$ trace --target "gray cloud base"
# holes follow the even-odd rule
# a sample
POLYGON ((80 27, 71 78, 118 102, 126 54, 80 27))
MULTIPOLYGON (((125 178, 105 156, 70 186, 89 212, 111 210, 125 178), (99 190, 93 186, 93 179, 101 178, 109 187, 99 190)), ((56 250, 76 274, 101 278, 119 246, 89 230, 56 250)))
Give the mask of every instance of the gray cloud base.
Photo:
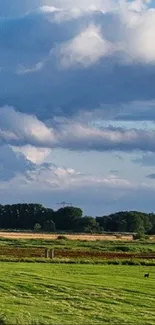
POLYGON ((136 128, 128 129, 117 127, 108 126, 98 128, 89 126, 85 124, 80 124, 73 120, 66 120, 63 122, 55 123, 54 127, 48 125, 48 126, 33 115, 23 114, 10 107, 3 107, 0 111, 0 141, 1 145, 6 144, 10 144, 16 146, 21 146, 30 145, 43 148, 64 148, 72 150, 79 150, 83 151, 94 150, 102 151, 119 150, 124 152, 137 150, 155 152, 155 141, 154 143, 155 134, 155 130, 135 129, 136 128))

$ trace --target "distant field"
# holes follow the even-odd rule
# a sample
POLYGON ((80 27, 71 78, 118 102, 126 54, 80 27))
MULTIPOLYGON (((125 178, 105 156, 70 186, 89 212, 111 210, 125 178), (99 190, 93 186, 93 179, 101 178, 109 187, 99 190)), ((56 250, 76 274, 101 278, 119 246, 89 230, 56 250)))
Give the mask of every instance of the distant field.
MULTIPOLYGON (((107 235, 81 234, 65 234, 65 238, 66 237, 71 240, 86 240, 90 241, 101 240, 120 240, 118 241, 128 240, 128 241, 132 240, 132 235, 124 235, 120 236, 116 235, 107 235)), ((22 232, 2 232, 1 230, 0 234, 0 238, 7 238, 14 239, 12 238, 19 239, 32 239, 30 238, 39 239, 56 239, 58 236, 58 234, 50 234, 34 233, 36 232, 32 233, 26 232, 28 233, 22 232)))
POLYGON ((116 325, 124 324, 129 325, 155 325, 155 267, 130 266, 72 265, 57 264, 1 263, 0 272, 0 317, 4 324, 27 324, 40 325, 44 324, 85 325, 95 325, 99 324, 116 325), (150 278, 144 278, 144 273, 150 271, 150 278))
MULTIPOLYGON (((155 241, 149 240, 138 241, 132 240, 125 240, 127 241, 119 240, 103 240, 99 239, 95 240, 81 240, 72 238, 70 241, 69 236, 60 236, 56 235, 56 238, 50 238, 50 239, 45 236, 44 238, 33 238, 35 237, 26 238, 18 237, 18 233, 15 233, 15 237, 8 238, 0 237, 0 261, 17 260, 24 261, 28 259, 34 259, 33 262, 38 261, 35 259, 45 259, 46 255, 46 248, 50 252, 51 249, 54 249, 54 255, 55 259, 52 261, 57 263, 60 261, 61 263, 66 261, 79 263, 80 262, 104 263, 108 262, 108 260, 121 263, 121 260, 131 260, 137 263, 139 261, 142 265, 144 260, 148 260, 150 265, 155 265, 155 241)), ((45 262, 50 262, 47 258, 45 262)), ((50 254, 47 255, 50 257, 50 254)))

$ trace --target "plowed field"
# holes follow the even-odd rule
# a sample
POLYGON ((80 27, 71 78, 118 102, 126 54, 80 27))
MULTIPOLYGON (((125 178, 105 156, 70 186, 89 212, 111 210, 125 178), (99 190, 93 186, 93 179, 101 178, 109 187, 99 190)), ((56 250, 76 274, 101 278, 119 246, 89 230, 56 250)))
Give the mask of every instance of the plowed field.
MULTIPOLYGON (((137 253, 111 252, 91 251, 71 250, 59 249, 55 249, 55 257, 58 258, 86 258, 110 259, 129 259, 133 258, 142 259, 155 259, 155 253, 137 253)), ((43 248, 15 248, 1 247, 0 250, 0 256, 17 257, 21 258, 22 257, 38 257, 42 258, 45 257, 45 249, 43 248)))

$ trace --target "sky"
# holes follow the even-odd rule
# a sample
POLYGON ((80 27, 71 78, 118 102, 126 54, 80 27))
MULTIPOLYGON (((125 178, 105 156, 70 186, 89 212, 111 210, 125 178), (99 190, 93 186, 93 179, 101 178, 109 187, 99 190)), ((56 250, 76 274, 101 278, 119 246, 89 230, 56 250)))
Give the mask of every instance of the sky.
POLYGON ((0 0, 0 204, 6 204, 30 202, 39 203, 57 210, 61 206, 57 204, 63 201, 82 208, 85 215, 100 216, 122 210, 136 210, 148 212, 155 212, 155 69, 155 1, 147 0, 137 0, 131 1, 119 0, 0 0))

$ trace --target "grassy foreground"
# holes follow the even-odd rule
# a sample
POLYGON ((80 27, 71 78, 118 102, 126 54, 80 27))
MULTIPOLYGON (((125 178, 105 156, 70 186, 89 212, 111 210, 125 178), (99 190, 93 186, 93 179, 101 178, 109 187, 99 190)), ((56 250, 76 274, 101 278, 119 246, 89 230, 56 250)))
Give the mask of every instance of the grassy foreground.
POLYGON ((0 324, 53 324, 58 325, 77 324, 81 325, 98 324, 124 324, 155 325, 155 268, 151 267, 116 265, 89 265, 47 264, 33 263, 35 264, 23 263, 8 263, 2 262, 0 268, 0 318, 5 321, 0 324), (150 278, 144 278, 144 273, 150 271, 150 278))

